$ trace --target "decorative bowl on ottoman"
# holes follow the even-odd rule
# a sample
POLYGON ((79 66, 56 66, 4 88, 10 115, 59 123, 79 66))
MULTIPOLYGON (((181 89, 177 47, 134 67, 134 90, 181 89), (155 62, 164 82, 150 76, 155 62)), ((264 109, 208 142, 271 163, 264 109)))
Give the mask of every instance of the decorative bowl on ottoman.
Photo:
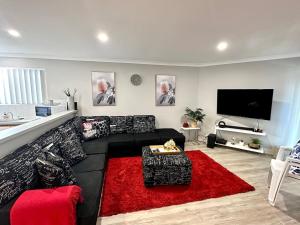
POLYGON ((147 146, 142 149, 143 173, 145 186, 167 185, 186 184, 190 184, 192 175, 192 164, 189 158, 185 154, 183 150, 179 148, 181 150, 180 154, 170 155, 156 155, 152 153, 150 148, 147 146))

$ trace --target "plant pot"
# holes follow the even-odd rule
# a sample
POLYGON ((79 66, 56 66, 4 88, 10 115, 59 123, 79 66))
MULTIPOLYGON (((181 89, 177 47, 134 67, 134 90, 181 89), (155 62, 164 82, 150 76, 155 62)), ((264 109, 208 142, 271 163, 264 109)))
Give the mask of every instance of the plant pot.
POLYGON ((248 146, 253 149, 260 149, 261 145, 259 144, 249 143, 248 146))
POLYGON ((67 97, 67 104, 68 110, 74 110, 75 106, 74 105, 74 97, 70 96, 71 97, 67 97))
POLYGON ((191 120, 190 125, 192 128, 197 128, 198 126, 197 121, 192 121, 191 120))

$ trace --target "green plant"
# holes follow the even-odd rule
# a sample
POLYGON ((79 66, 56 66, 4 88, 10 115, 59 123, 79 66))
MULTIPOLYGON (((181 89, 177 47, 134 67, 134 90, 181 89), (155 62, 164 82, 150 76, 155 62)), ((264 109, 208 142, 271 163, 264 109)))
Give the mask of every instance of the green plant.
POLYGON ((186 112, 185 115, 186 116, 191 120, 195 121, 196 122, 203 122, 204 118, 207 115, 203 113, 203 109, 199 108, 195 108, 197 109, 194 111, 192 110, 188 107, 186 107, 185 112, 186 112))
POLYGON ((261 140, 257 138, 253 138, 252 141, 253 144, 260 145, 261 144, 261 140))

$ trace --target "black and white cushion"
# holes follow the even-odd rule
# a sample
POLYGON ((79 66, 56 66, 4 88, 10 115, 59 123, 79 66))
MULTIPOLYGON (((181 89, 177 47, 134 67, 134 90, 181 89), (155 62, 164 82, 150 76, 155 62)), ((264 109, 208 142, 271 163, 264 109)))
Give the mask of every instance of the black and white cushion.
POLYGON ((125 116, 110 116, 110 133, 113 134, 126 133, 127 129, 126 118, 125 116))
POLYGON ((133 126, 133 116, 126 116, 126 132, 130 134, 134 133, 133 126))
POLYGON ((41 148, 44 148, 52 143, 55 145, 57 145, 62 142, 62 137, 60 132, 58 128, 54 128, 52 129, 41 136, 34 141, 33 144, 37 144, 41 146, 41 148))
POLYGON ((109 134, 109 128, 107 122, 103 120, 104 121, 97 121, 93 120, 91 121, 87 121, 82 123, 83 128, 83 132, 82 132, 84 140, 90 140, 106 136, 110 135, 109 134))
POLYGON ((35 161, 41 153, 41 149, 39 145, 35 144, 36 145, 25 145, 19 148, 14 152, 6 156, 0 160, 0 207, 7 203, 10 200, 25 190, 34 188, 38 186, 37 171, 35 165, 35 161))
POLYGON ((63 169, 47 161, 46 161, 39 158, 36 160, 36 164, 38 172, 40 179, 41 185, 46 188, 50 188, 54 187, 63 186, 68 184, 68 181, 65 176, 64 173, 63 169))
POLYGON ((109 127, 107 123, 107 121, 99 121, 96 125, 96 127, 98 131, 98 138, 104 137, 109 135, 110 132, 109 127))
POLYGON ((82 146, 79 138, 74 128, 75 127, 71 125, 67 125, 63 126, 63 125, 58 128, 61 134, 63 140, 60 144, 60 145, 62 156, 65 160, 66 159, 71 166, 81 161, 87 157, 82 148, 82 146))
POLYGON ((61 154, 61 148, 60 150, 59 144, 50 143, 49 145, 45 146, 42 150, 42 152, 51 152, 57 155, 61 156, 62 152, 61 154))
POLYGON ((46 152, 46 160, 51 163, 63 169, 64 174, 66 179, 67 179, 69 185, 76 184, 77 184, 77 181, 73 173, 73 171, 68 162, 64 159, 58 155, 57 155, 52 152, 46 152))
POLYGON ((155 117, 151 115, 137 115, 133 117, 133 129, 134 133, 141 133, 154 132, 155 130, 155 117))

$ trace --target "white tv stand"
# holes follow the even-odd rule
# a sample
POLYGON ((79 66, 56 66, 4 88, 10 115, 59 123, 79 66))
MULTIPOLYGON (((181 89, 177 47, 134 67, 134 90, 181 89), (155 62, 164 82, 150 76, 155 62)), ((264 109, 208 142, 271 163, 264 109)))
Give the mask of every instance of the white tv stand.
MULTIPOLYGON (((216 125, 215 128, 215 134, 217 134, 217 131, 232 132, 244 134, 249 135, 262 136, 266 136, 266 133, 264 132, 256 132, 248 130, 239 129, 231 128, 222 128, 216 125)), ((250 148, 245 142, 245 145, 240 145, 239 143, 233 144, 229 141, 227 141, 227 143, 225 145, 217 143, 216 144, 216 145, 229 147, 232 148, 249 151, 263 154, 264 152, 262 145, 260 149, 254 149, 250 148)))

